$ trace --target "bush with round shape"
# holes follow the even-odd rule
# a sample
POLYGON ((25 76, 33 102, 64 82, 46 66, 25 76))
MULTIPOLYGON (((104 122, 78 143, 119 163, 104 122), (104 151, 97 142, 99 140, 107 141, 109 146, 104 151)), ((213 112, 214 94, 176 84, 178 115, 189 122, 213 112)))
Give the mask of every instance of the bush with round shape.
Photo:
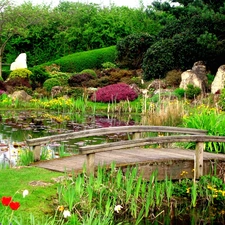
POLYGON ((47 79, 43 84, 43 86, 48 92, 52 92, 51 91, 54 86, 61 86, 60 82, 55 78, 49 78, 51 79, 47 79))
POLYGON ((165 81, 167 85, 168 86, 173 87, 177 87, 179 86, 181 81, 181 77, 182 71, 180 70, 172 70, 166 73, 165 81))
POLYGON ((92 101, 101 102, 106 102, 104 103, 113 102, 118 102, 126 100, 132 101, 136 99, 138 96, 138 94, 128 85, 124 83, 118 83, 120 84, 115 84, 109 85, 99 89, 92 95, 91 99, 92 101))
POLYGON ((197 96, 201 94, 201 89, 198 87, 193 86, 195 85, 189 84, 188 84, 186 89, 185 90, 186 97, 189 99, 193 99, 197 97, 197 96))
POLYGON ((82 70, 79 74, 89 74, 93 76, 93 78, 96 78, 97 76, 96 72, 94 70, 90 69, 84 69, 86 70, 82 70))
POLYGON ((29 79, 31 74, 33 73, 29 70, 25 68, 22 69, 17 69, 12 71, 9 75, 8 79, 11 79, 19 77, 22 78, 27 78, 29 79))
POLYGON ((118 67, 117 66, 117 65, 111 62, 106 62, 102 64, 102 67, 105 69, 109 69, 118 67))

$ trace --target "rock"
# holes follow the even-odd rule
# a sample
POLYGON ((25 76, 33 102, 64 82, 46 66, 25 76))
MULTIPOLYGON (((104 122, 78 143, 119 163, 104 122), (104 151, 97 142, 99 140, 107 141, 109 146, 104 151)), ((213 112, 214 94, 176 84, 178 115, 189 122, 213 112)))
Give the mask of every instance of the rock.
POLYGON ((195 87, 199 87, 202 91, 204 94, 206 91, 207 80, 206 73, 206 67, 202 61, 201 61, 194 63, 194 64, 191 70, 188 70, 182 73, 181 76, 181 82, 179 87, 185 89, 187 89, 187 87, 190 83, 191 84, 195 87))
POLYGON ((62 93, 63 89, 63 87, 59 86, 54 86, 53 88, 52 86, 51 95, 53 97, 54 97, 62 93))
POLYGON ((161 89, 165 89, 167 87, 164 81, 159 79, 155 79, 157 80, 152 81, 149 85, 147 89, 155 89, 153 90, 161 89))
POLYGON ((16 100, 17 99, 21 101, 29 101, 33 98, 31 96, 27 94, 24 90, 18 90, 20 91, 15 91, 11 96, 13 100, 16 100))
POLYGON ((225 84, 225 65, 221 65, 218 69, 218 70, 214 79, 211 85, 211 93, 214 94, 219 92, 224 88, 225 84))
POLYGON ((27 62, 26 57, 26 53, 21 53, 11 65, 10 68, 11 71, 18 69, 20 69, 27 68, 27 64, 26 60, 27 62))

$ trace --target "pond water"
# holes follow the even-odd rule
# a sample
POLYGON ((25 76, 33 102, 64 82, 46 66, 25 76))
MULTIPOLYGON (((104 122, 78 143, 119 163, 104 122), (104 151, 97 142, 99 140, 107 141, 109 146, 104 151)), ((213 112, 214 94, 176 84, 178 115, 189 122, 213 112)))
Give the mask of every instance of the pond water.
MULTIPOLYGON (((131 126, 135 124, 135 121, 128 116, 123 119, 111 116, 104 116, 100 115, 96 116, 84 116, 77 121, 71 120, 71 115, 66 115, 68 114, 61 115, 43 112, 29 111, 19 111, 13 112, 3 112, 0 115, 1 122, 0 123, 0 163, 10 163, 12 167, 16 165, 18 160, 20 151, 27 148, 25 144, 25 139, 35 138, 77 131, 95 128, 130 125, 131 126)), ((59 143, 52 143, 47 146, 42 146, 42 154, 47 152, 46 159, 52 159, 63 155, 64 156, 78 153, 78 147, 82 145, 83 146, 92 143, 92 144, 97 144, 109 141, 117 140, 125 138, 121 135, 120 136, 114 135, 108 135, 103 137, 91 137, 84 140, 80 139, 64 141, 59 143)))

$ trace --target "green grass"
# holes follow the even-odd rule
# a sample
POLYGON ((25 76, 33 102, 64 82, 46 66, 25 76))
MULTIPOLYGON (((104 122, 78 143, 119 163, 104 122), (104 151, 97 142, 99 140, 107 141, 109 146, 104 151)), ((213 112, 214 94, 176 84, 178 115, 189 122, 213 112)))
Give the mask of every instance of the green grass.
POLYGON ((55 172, 35 167, 20 167, 16 168, 0 169, 1 174, 0 179, 0 199, 4 196, 12 196, 14 201, 20 202, 20 206, 19 210, 15 211, 14 214, 23 217, 27 217, 31 213, 36 217, 41 218, 45 215, 52 215, 55 211, 55 207, 58 207, 53 205, 53 200, 58 198, 56 197, 57 190, 57 183, 51 179, 56 178, 63 175, 62 173, 55 172), (30 184, 30 182, 40 181, 45 182, 49 186, 34 186, 30 184), (29 195, 23 199, 22 193, 24 190, 29 190, 29 195))

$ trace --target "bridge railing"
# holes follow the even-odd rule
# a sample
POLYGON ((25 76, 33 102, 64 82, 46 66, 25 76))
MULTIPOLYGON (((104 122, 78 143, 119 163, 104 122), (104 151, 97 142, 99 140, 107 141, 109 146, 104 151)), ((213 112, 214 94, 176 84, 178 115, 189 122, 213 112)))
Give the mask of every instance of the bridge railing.
POLYGON ((93 173, 95 166, 95 153, 106 151, 118 150, 123 149, 130 148, 139 147, 151 144, 175 143, 178 142, 196 142, 196 148, 195 152, 196 160, 196 177, 198 178, 203 175, 203 160, 204 142, 225 142, 225 137, 221 136, 211 136, 207 135, 207 131, 203 130, 188 128, 175 127, 165 126, 119 126, 121 127, 116 127, 100 128, 68 133, 55 135, 32 139, 27 139, 26 141, 28 146, 34 147, 34 151, 36 156, 36 160, 39 160, 40 154, 41 145, 46 144, 57 141, 63 141, 71 139, 82 138, 94 136, 103 136, 108 134, 127 133, 142 133, 146 132, 167 133, 172 133, 172 136, 162 136, 154 137, 140 138, 132 140, 120 141, 87 146, 79 147, 79 154, 86 154, 86 161, 87 173, 93 173))

